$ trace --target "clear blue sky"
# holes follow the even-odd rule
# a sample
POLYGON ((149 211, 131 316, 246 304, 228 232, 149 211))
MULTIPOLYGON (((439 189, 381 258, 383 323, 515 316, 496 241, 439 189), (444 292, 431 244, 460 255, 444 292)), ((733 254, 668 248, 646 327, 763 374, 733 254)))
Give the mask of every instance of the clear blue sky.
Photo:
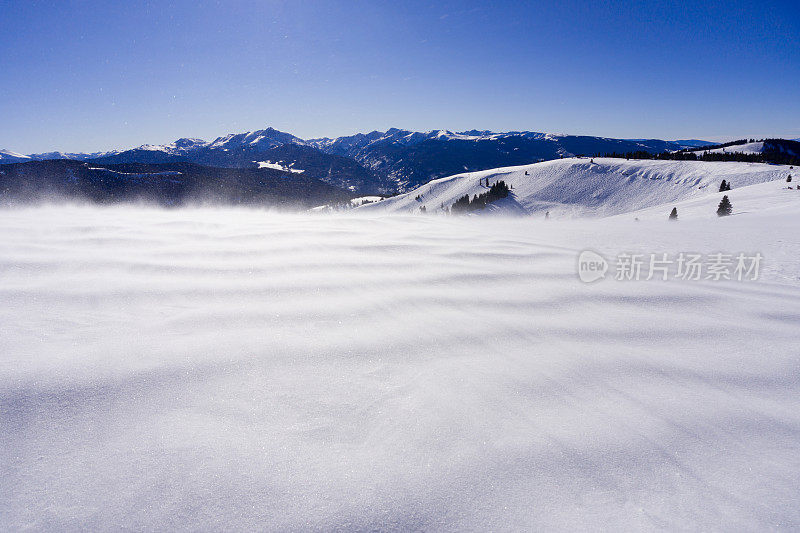
POLYGON ((441 1, 331 2, 321 0, 209 1, 69 1, 0 0, 0 147, 26 153, 50 150, 89 151, 167 142, 185 136, 212 138, 226 133, 273 127, 304 137, 341 135, 395 126, 415 130, 450 129, 530 130, 623 137, 692 138, 720 139, 744 136, 800 137, 800 7, 796 1, 582 2, 567 0, 540 2, 441 1))

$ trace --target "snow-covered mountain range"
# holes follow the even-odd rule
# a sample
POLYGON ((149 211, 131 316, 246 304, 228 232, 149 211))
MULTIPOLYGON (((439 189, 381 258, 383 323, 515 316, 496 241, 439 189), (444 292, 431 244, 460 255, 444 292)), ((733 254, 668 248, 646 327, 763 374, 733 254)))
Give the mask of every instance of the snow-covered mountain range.
POLYGON ((700 140, 619 139, 526 131, 498 132, 475 130, 456 132, 445 130, 419 132, 395 128, 334 138, 305 139, 271 128, 225 135, 210 141, 194 138, 182 138, 168 144, 159 145, 147 144, 129 150, 91 153, 68 153, 54 152, 26 155, 0 149, 0 163, 14 163, 35 160, 61 159, 90 160, 102 164, 153 164, 191 162, 206 166, 230 168, 258 168, 266 165, 291 173, 301 169, 308 176, 358 194, 389 194, 409 191, 432 180, 460 173, 527 164, 582 155, 647 152, 651 154, 695 149, 699 155, 706 152, 759 154, 768 151, 791 153, 793 141, 745 143, 741 146, 723 146, 700 140))
POLYGON ((517 165, 578 155, 616 152, 620 153, 641 151, 656 153, 694 147, 706 141, 689 141, 685 143, 652 139, 618 139, 525 131, 497 132, 478 130, 455 132, 447 130, 436 130, 425 133, 393 128, 383 132, 377 131, 332 139, 326 138, 308 140, 310 144, 328 153, 350 157, 382 176, 398 191, 406 191, 434 179, 463 171, 473 171, 502 166, 517 165))
POLYGON ((26 155, 7 150, 0 150, 0 164, 33 161, 38 161, 64 159, 68 159, 82 161, 90 160, 113 155, 120 153, 119 151, 111 151, 88 153, 83 153, 61 152, 55 151, 43 153, 35 153, 26 155))
POLYGON ((472 171, 586 154, 613 152, 644 151, 652 153, 689 148, 709 144, 704 141, 629 140, 524 131, 512 132, 494 132, 482 130, 455 132, 444 130, 421 132, 392 128, 384 132, 378 131, 334 138, 305 139, 271 128, 261 130, 223 135, 211 141, 193 138, 181 138, 172 143, 160 145, 146 144, 129 150, 89 153, 71 153, 53 152, 25 155, 5 150, 0 151, 0 163, 14 163, 27 161, 56 159, 93 160, 105 164, 192 162, 208 166, 236 168, 255 168, 265 161, 277 168, 302 169, 310 176, 351 191, 363 193, 381 193, 406 191, 430 180, 462 171, 472 171))

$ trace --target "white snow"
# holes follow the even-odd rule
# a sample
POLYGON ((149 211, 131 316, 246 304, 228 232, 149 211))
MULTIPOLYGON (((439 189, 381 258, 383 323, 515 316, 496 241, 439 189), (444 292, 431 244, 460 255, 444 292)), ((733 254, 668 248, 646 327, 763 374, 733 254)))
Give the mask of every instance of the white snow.
POLYGON ((755 154, 761 153, 764 147, 764 143, 760 141, 758 142, 747 143, 708 150, 703 149, 695 150, 696 153, 701 154, 705 152, 712 153, 732 153, 755 154))
POLYGON ((145 178, 157 176, 173 176, 183 174, 179 171, 165 171, 141 173, 135 173, 123 172, 112 170, 102 167, 93 167, 87 166, 87 170, 101 171, 105 173, 125 178, 145 178))
POLYGON ((358 197, 350 200, 351 205, 355 206, 359 206, 364 205, 369 203, 373 203, 381 201, 385 197, 372 195, 358 197))
POLYGON ((792 172, 789 167, 756 163, 682 161, 629 160, 610 158, 569 158, 522 166, 501 168, 462 174, 434 180, 408 193, 390 198, 378 204, 367 205, 360 209, 384 213, 405 213, 418 212, 421 206, 425 206, 428 213, 441 212, 442 205, 447 209, 459 198, 465 195, 472 197, 487 191, 486 178, 492 183, 502 180, 513 186, 510 197, 491 204, 488 211, 512 214, 541 214, 547 211, 555 218, 615 215, 649 207, 701 197, 716 192, 722 180, 731 181, 736 187, 782 179, 792 172))
POLYGON ((0 149, 0 160, 7 158, 13 158, 30 159, 29 156, 17 153, 10 150, 0 149))
POLYGON ((210 143, 209 146, 211 148, 220 148, 226 145, 236 134, 227 134, 227 135, 219 137, 210 143))
MULTIPOLYGON (((0 530, 415 530, 458 531, 693 530, 752 531, 800 529, 800 272, 800 211, 759 209, 723 219, 633 220, 628 217, 563 221, 538 218, 383 216, 365 209, 342 216, 272 214, 258 210, 61 207, 6 209, 0 223, 0 530), (765 258, 761 282, 578 282, 575 272, 576 253, 588 247, 610 257, 619 252, 761 252, 765 258)), ((633 172, 631 183, 664 174, 652 169, 633 172)), ((764 191, 763 208, 776 196, 800 191, 764 191)), ((733 188, 734 211, 745 202, 733 188)))
POLYGON ((673 206, 678 209, 680 219, 716 219, 716 209, 723 196, 728 196, 734 207, 734 215, 766 213, 776 215, 800 211, 800 188, 795 189, 797 182, 788 183, 782 178, 774 181, 742 187, 737 187, 725 192, 712 192, 706 195, 672 204, 667 204, 619 215, 617 217, 630 219, 634 218, 659 220, 666 218, 673 206))
POLYGON ((191 138, 183 138, 168 144, 159 145, 145 144, 138 147, 137 150, 153 151, 157 151, 175 155, 180 155, 189 151, 195 150, 201 147, 209 146, 209 143, 201 139, 191 138))
POLYGON ((304 169, 296 169, 286 165, 282 162, 278 162, 264 161, 258 162, 254 161, 258 166, 258 168, 268 168, 287 172, 300 174, 299 173, 304 173, 304 169))

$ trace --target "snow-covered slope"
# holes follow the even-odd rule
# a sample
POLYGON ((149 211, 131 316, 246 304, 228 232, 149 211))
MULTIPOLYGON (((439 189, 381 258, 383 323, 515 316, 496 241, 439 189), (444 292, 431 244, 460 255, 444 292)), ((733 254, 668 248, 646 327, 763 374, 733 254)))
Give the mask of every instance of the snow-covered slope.
POLYGON ((489 205, 488 212, 531 214, 549 212, 553 217, 607 216, 704 196, 717 191, 723 178, 737 187, 785 178, 790 172, 789 167, 752 163, 679 161, 631 160, 604 158, 570 158, 523 166, 502 168, 457 175, 432 181, 408 193, 364 206, 365 211, 390 213, 417 212, 423 205, 429 214, 448 208, 459 198, 465 195, 472 197, 487 191, 486 178, 491 183, 501 180, 514 187, 509 197, 489 205))
POLYGON ((762 153, 764 150, 764 141, 758 141, 756 142, 751 142, 719 148, 711 149, 705 149, 695 150, 699 155, 705 152, 712 153, 732 153, 755 154, 762 153))
POLYGON ((728 196, 733 205, 733 216, 763 213, 775 214, 792 213, 800 213, 800 188, 795 189, 797 182, 787 183, 784 178, 774 181, 741 187, 734 188, 729 191, 712 193, 687 200, 657 206, 618 215, 621 218, 637 218, 641 220, 661 220, 666 219, 673 206, 678 210, 679 220, 692 219, 717 219, 716 210, 723 196, 728 196))
POLYGON ((694 151, 699 157, 706 153, 721 154, 743 154, 747 155, 764 154, 780 162, 780 156, 787 156, 800 157, 800 144, 794 140, 776 139, 769 139, 762 141, 744 142, 716 148, 700 148, 694 151))
POLYGON ((757 212, 713 221, 559 220, 452 217, 275 216, 260 210, 75 207, 6 210, 0 220, 0 529, 10 531, 791 531, 800 530, 800 271, 800 212, 757 212), (589 247, 610 258, 621 252, 761 252, 765 259, 759 282, 660 281, 580 283, 575 273, 578 252, 589 247))
POLYGON ((10 150, 0 149, 0 162, 7 163, 11 163, 24 162, 32 159, 28 156, 14 152, 10 150))
POLYGON ((227 150, 268 150, 285 144, 306 145, 305 141, 288 133, 283 132, 270 128, 261 130, 236 134, 229 134, 218 138, 208 144, 208 148, 227 150))
POLYGON ((112 156, 120 153, 119 149, 110 151, 89 153, 58 152, 60 151, 30 154, 29 157, 34 160, 44 161, 45 160, 68 159, 82 161, 104 157, 112 156))
POLYGON ((172 143, 161 145, 154 145, 146 144, 139 147, 135 150, 141 150, 160 151, 172 155, 180 155, 200 149, 209 145, 209 143, 201 139, 191 138, 181 138, 172 143))

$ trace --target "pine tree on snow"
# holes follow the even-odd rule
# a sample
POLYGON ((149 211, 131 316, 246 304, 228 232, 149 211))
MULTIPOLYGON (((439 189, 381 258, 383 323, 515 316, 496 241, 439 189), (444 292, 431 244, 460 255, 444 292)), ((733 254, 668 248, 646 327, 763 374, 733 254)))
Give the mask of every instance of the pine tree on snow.
POLYGON ((731 215, 732 211, 732 205, 727 195, 725 195, 718 206, 717 213, 718 216, 727 216, 731 215))
POLYGON ((669 216, 669 220, 677 220, 678 218, 677 208, 673 207, 673 208, 669 216))

